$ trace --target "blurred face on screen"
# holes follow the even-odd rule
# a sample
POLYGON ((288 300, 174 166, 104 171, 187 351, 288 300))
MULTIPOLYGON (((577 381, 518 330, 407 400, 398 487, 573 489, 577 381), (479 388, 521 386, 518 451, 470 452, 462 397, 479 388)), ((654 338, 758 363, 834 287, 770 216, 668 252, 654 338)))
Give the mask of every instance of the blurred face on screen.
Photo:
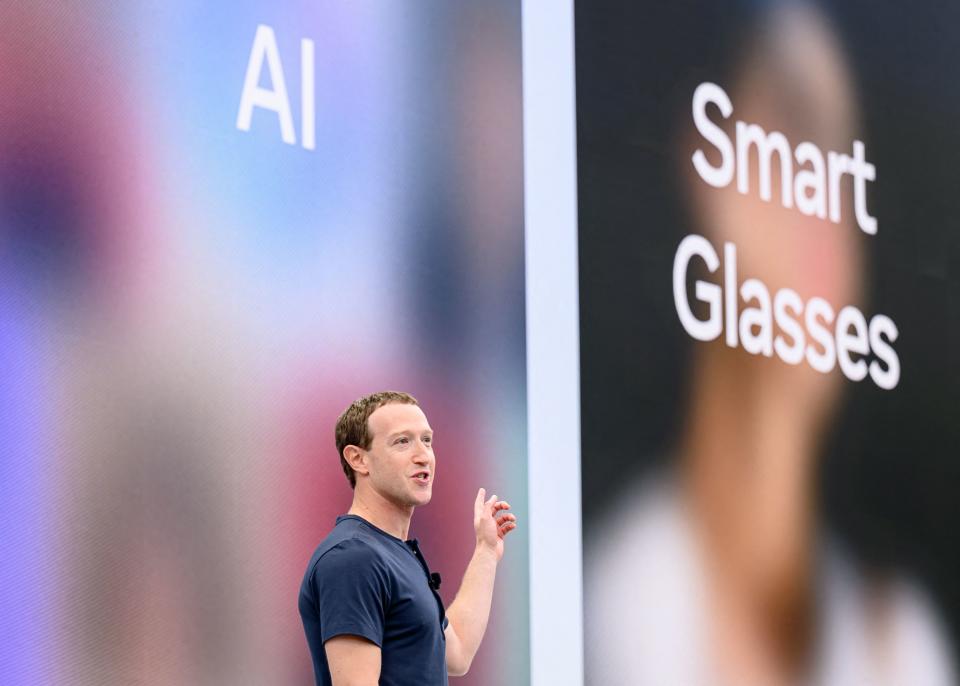
POLYGON ((433 450, 433 432, 423 411, 416 404, 390 403, 375 410, 367 421, 373 439, 368 450, 369 486, 386 499, 401 507, 413 507, 428 504, 432 495, 432 486, 435 473, 435 458, 433 450))
MULTIPOLYGON (((739 279, 758 278, 773 294, 784 287, 794 289, 804 301, 816 296, 827 300, 837 313, 845 305, 857 303, 861 297, 862 276, 861 233, 853 219, 852 184, 842 183, 842 218, 839 225, 783 206, 778 195, 782 179, 778 156, 770 158, 772 200, 764 201, 759 196, 758 151, 754 145, 743 163, 749 170, 748 193, 738 192, 735 182, 718 191, 692 175, 689 181, 697 226, 717 247, 728 241, 736 245, 739 279)), ((758 27, 734 80, 727 85, 735 112, 724 124, 731 141, 738 140, 733 120, 756 123, 768 131, 781 131, 792 145, 811 140, 823 150, 848 151, 855 134, 856 104, 844 57, 829 26, 820 14, 810 8, 787 6, 771 13, 758 27)), ((832 413, 841 385, 840 374, 822 374, 803 364, 795 366, 780 363, 761 365, 740 350, 725 360, 725 364, 736 365, 764 388, 790 388, 793 417, 806 417, 813 431, 832 413)))

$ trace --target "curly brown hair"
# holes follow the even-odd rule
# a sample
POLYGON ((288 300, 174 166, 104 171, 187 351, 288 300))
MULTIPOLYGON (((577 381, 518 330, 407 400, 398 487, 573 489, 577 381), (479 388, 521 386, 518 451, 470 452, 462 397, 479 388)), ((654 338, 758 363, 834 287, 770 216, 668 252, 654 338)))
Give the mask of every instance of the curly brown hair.
POLYGON ((368 419, 373 412, 386 404, 395 403, 407 404, 419 406, 418 402, 411 394, 395 391, 381 391, 364 396, 351 403, 338 418, 335 427, 335 440, 342 467, 352 489, 356 486, 356 474, 344 457, 344 448, 349 445, 354 445, 365 450, 369 449, 373 438, 369 430, 368 419))

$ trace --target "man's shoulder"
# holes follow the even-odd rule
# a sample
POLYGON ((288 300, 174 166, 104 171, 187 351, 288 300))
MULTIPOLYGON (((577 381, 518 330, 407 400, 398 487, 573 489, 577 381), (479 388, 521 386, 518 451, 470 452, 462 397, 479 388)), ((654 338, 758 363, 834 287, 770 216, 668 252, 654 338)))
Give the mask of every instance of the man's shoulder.
POLYGON ((394 574, 387 553, 379 543, 361 530, 351 531, 349 527, 337 526, 320 544, 313 553, 300 588, 300 609, 304 616, 314 616, 318 611, 318 605, 324 597, 328 606, 346 601, 362 589, 368 589, 375 597, 388 598, 395 585, 394 574))
POLYGON ((374 562, 380 560, 385 556, 381 544, 367 536, 358 533, 332 540, 328 537, 320 546, 317 551, 317 564, 330 564, 337 560, 355 560, 359 562, 374 562))
POLYGON ((338 524, 319 545, 314 553, 311 568, 312 572, 325 571, 338 572, 346 568, 358 570, 370 569, 374 570, 383 569, 387 566, 384 545, 378 538, 362 526, 348 520, 338 524))

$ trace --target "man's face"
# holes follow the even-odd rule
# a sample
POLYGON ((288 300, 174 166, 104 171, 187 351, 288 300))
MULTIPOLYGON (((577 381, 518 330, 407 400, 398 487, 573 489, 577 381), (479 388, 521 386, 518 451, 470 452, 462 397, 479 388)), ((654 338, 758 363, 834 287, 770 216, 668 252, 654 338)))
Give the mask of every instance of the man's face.
POLYGON ((400 506, 416 506, 428 504, 432 495, 432 486, 435 473, 435 457, 433 451, 433 433, 425 415, 418 406, 399 403, 390 403, 375 410, 367 420, 372 437, 369 453, 370 484, 380 495, 400 506))

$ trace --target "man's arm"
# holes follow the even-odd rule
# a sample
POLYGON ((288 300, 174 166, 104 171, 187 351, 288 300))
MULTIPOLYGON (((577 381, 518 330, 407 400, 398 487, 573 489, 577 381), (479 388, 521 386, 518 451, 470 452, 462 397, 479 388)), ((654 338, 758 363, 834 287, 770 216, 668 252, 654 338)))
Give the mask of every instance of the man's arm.
POLYGON ((351 635, 339 635, 328 640, 324 645, 333 686, 378 686, 381 668, 381 648, 367 639, 351 635))
POLYGON ((481 488, 478 493, 474 510, 474 525, 477 538, 475 551, 467 568, 460 588, 453 602, 445 612, 449 622, 445 632, 447 669, 449 675, 456 676, 466 674, 479 647, 487 626, 491 604, 497 565, 502 558, 504 550, 504 537, 517 526, 515 515, 505 512, 511 508, 505 501, 498 501, 496 495, 485 501, 485 490, 481 488))

